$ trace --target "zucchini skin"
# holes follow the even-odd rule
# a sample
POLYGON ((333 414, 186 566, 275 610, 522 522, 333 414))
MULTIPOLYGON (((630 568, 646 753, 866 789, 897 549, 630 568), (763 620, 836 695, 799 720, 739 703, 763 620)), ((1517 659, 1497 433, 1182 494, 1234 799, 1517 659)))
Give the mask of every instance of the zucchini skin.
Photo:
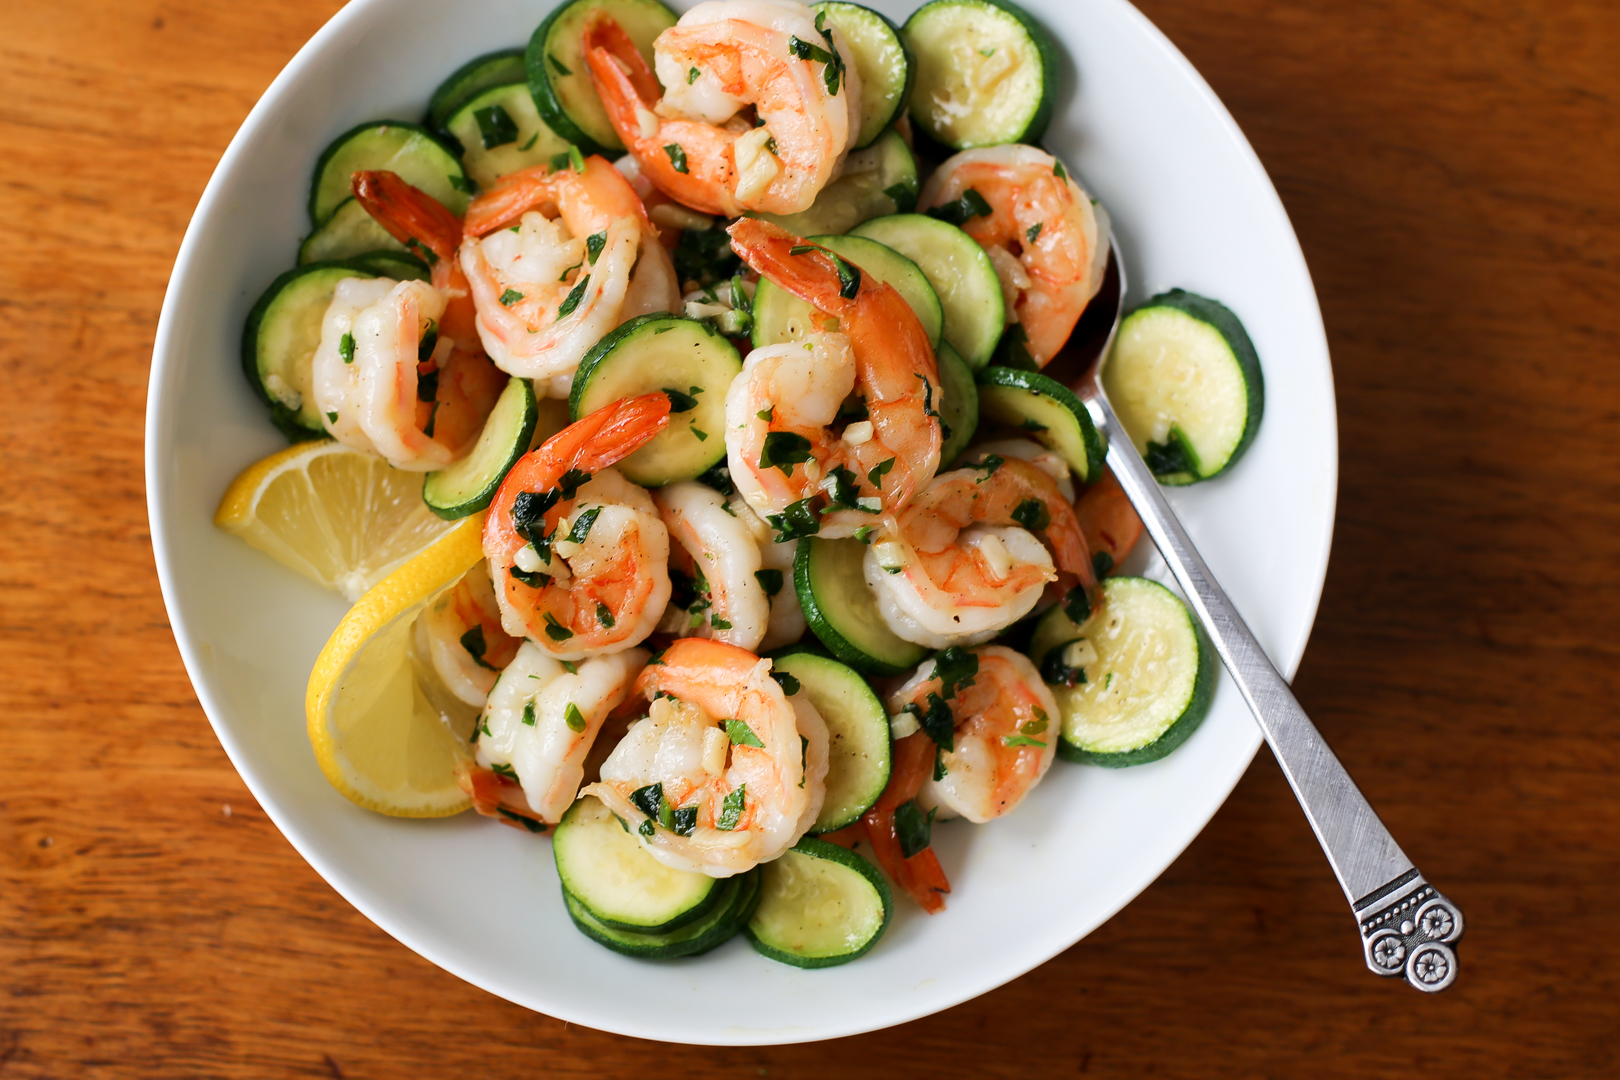
MULTIPOLYGON (((756 951, 770 959, 792 966, 807 969, 818 969, 839 966, 857 959, 871 951, 887 931, 893 917, 893 896, 889 884, 871 863, 856 852, 814 837, 805 836, 791 850, 808 857, 832 862, 860 875, 877 891, 882 905, 883 917, 879 928, 856 950, 834 956, 809 957, 776 948, 756 934, 750 921, 744 923, 743 931, 756 951)), ((759 890, 763 898, 763 881, 759 890)))
MULTIPOLYGON (((387 120, 379 121, 373 120, 357 124, 333 139, 323 151, 317 161, 313 172, 308 203, 308 212, 312 224, 317 231, 325 222, 326 217, 318 214, 318 203, 321 185, 320 180, 330 160, 352 138, 365 130, 381 126, 395 127, 412 131, 426 137, 446 152, 460 170, 460 148, 450 144, 439 134, 421 125, 406 121, 387 120)), ((467 180, 463 171, 462 180, 467 180)))
POLYGON ((829 804, 834 791, 833 768, 848 769, 840 752, 829 752, 828 799, 809 831, 811 835, 834 832, 854 824, 873 806, 887 785, 892 769, 892 747, 888 719, 880 698, 860 673, 837 659, 819 645, 802 642, 772 651, 767 657, 777 662, 774 669, 784 671, 798 679, 801 685, 800 692, 807 693, 828 726, 830 734, 850 730, 843 716, 828 718, 835 711, 815 702, 818 681, 826 688, 829 676, 857 681, 882 731, 872 732, 879 751, 870 767, 870 780, 860 786, 863 793, 842 808, 829 804), (791 662, 796 658, 801 658, 797 666, 791 662))
POLYGON ((1107 768, 1125 768, 1160 760, 1176 749, 1196 731, 1207 715, 1212 699, 1217 661, 1202 626, 1193 617, 1192 622, 1197 641, 1199 667, 1192 697, 1183 713, 1153 742, 1129 751, 1106 753, 1087 751, 1068 742, 1060 733, 1056 752, 1059 757, 1069 762, 1091 764, 1107 768))
POLYGON ((1124 317, 1129 318, 1138 312, 1158 307, 1169 308, 1183 312, 1212 327, 1225 339, 1243 373, 1248 407, 1245 427, 1236 445, 1220 469, 1186 482, 1195 483, 1221 475, 1230 469, 1244 454, 1257 436, 1265 405, 1264 380, 1258 355, 1241 321, 1230 309, 1218 301, 1178 288, 1154 296, 1124 317))
POLYGON ((292 443, 329 438, 324 428, 312 429, 298 422, 297 413, 272 397, 264 387, 258 369, 257 344, 264 316, 273 301, 289 283, 311 272, 335 268, 353 270, 356 277, 373 278, 379 275, 371 270, 347 261, 325 261, 297 266, 277 276, 256 301, 245 320, 241 350, 244 373, 251 388, 269 410, 271 423, 292 443))
POLYGON ((845 638, 815 595, 811 579, 811 565, 813 549, 819 543, 838 543, 813 536, 800 539, 794 563, 794 582, 808 626, 813 634, 834 657, 857 671, 867 675, 886 676, 901 675, 920 662, 928 650, 912 643, 904 642, 908 649, 915 649, 915 657, 906 663, 889 663, 868 654, 845 638))
MULTIPOLYGON (((1083 402, 1071 391, 1055 380, 1038 372, 992 365, 976 373, 976 381, 980 386, 1006 388, 1048 397, 1062 406, 1075 416, 1087 458, 1086 469, 1083 475, 1077 475, 1077 479, 1084 484, 1091 483, 1101 472, 1104 467, 1106 452, 1099 434, 1083 402)), ((1037 435, 1036 441, 1046 444, 1037 435)))
MULTIPOLYGON (((583 154, 600 154, 613 159, 626 151, 621 145, 605 145, 597 141, 581 128, 568 113, 551 83, 551 76, 545 66, 548 40, 557 23, 577 5, 606 6, 599 0, 571 0, 556 7, 536 29, 524 52, 524 64, 530 90, 542 120, 558 136, 578 146, 583 154)), ((669 12, 671 25, 677 20, 677 14, 665 4, 657 3, 669 12)))
MULTIPOLYGON (((490 473, 483 487, 457 502, 447 502, 435 483, 449 469, 426 473, 423 484, 423 501, 432 513, 444 520, 457 520, 482 510, 489 506, 506 474, 527 451, 538 423, 537 403, 529 380, 512 377, 501 394, 502 399, 516 387, 521 399, 522 417, 515 438, 510 441, 508 451, 497 471, 490 473)), ((482 432, 468 455, 476 455, 484 437, 482 432)), ((495 413, 492 409, 491 417, 486 419, 486 431, 495 413)), ((498 399, 496 409, 501 407, 498 399)))
MULTIPOLYGON (((914 11, 907 19, 907 28, 928 9, 940 6, 977 5, 999 9, 1017 20, 1032 41, 1041 64, 1040 97, 1035 110, 1023 130, 1004 141, 1037 144, 1044 135, 1053 114, 1057 92, 1057 73, 1059 69, 1059 57, 1051 35, 1028 11, 1010 0, 932 0, 914 11)), ((928 124, 914 116, 914 126, 936 145, 948 147, 952 152, 970 148, 940 141, 928 124)))
POLYGON ((512 81, 520 81, 524 76, 524 49, 512 48, 483 54, 465 63, 443 81, 432 95, 424 121, 424 126, 442 131, 451 116, 464 103, 483 90, 512 81))
MULTIPOLYGON (((849 147, 854 150, 864 149, 876 143, 893 125, 897 117, 905 113, 916 81, 917 69, 916 58, 899 25, 881 12, 849 0, 823 0, 810 6, 812 11, 821 12, 837 6, 859 8, 880 20, 888 29, 901 49, 906 73, 901 92, 895 100, 888 116, 869 140, 849 147)), ((861 122, 864 128, 865 119, 864 115, 861 122)))

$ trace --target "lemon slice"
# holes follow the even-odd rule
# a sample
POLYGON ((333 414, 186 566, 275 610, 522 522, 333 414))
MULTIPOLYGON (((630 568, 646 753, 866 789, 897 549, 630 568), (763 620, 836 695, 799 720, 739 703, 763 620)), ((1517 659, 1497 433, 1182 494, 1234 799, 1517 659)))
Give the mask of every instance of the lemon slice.
POLYGON ((358 599, 328 640, 311 672, 306 699, 308 731, 317 760, 329 781, 350 800, 368 809, 400 817, 440 817, 462 812, 472 804, 456 782, 457 767, 471 757, 470 739, 477 712, 468 706, 456 706, 416 646, 415 621, 435 599, 482 559, 481 536, 484 515, 480 512, 452 524, 446 534, 358 599))
POLYGON ((257 462, 237 476, 225 493, 216 512, 215 524, 308 578, 341 593, 351 602, 446 532, 453 524, 434 516, 421 499, 422 475, 395 469, 375 455, 356 451, 328 439, 297 444, 257 462))

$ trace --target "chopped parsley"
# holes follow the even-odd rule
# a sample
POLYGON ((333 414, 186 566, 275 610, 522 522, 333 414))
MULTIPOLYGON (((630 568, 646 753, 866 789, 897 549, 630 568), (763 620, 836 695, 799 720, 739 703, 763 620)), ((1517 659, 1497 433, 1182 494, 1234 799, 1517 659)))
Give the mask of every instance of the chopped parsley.
POLYGON ((694 83, 701 73, 699 69, 695 67, 690 67, 687 77, 688 86, 694 83))
POLYGON ((351 332, 346 332, 340 337, 339 350, 340 354, 345 364, 352 364, 355 354, 355 340, 351 332))
POLYGON ((1084 640, 1080 638, 1073 638, 1058 644, 1049 649, 1040 663, 1040 674, 1044 683, 1072 688, 1084 684, 1088 681, 1084 667, 1070 666, 1065 659, 1069 645, 1084 640))
POLYGON ((716 614, 712 614, 710 617, 711 626, 716 629, 723 630, 728 630, 732 628, 732 624, 728 621, 721 618, 716 614))
POLYGON ((1092 612, 1091 602, 1083 585, 1077 585, 1068 592, 1063 601, 1063 609, 1066 616, 1076 624, 1083 624, 1090 616, 1092 612))
POLYGON ((504 306, 509 306, 525 298, 525 294, 510 288, 506 288, 499 298, 499 302, 504 306))
POLYGON ((895 464, 896 458, 891 457, 870 470, 867 475, 868 480, 876 489, 881 490, 883 479, 895 464))
POLYGON ((979 655, 958 646, 953 646, 936 653, 933 676, 941 681, 941 695, 946 699, 953 698, 958 690, 974 685, 979 668, 979 655))
POLYGON ((735 830, 745 809, 746 799, 746 783, 726 795, 722 803, 721 812, 716 821, 716 828, 723 831, 730 831, 735 830))
POLYGON ((783 543, 815 535, 819 532, 820 526, 818 516, 815 511, 814 498, 810 497, 791 503, 781 514, 766 515, 766 521, 778 531, 774 542, 783 543))
POLYGON ((546 624, 546 633, 548 637, 557 642, 563 642, 570 639, 575 635, 572 631, 558 621, 552 613, 546 612, 543 617, 546 624))
MULTIPOLYGON (((692 394, 687 393, 666 386, 663 391, 670 400, 672 413, 682 413, 694 410, 698 404, 697 398, 692 394)), ((701 393, 701 387, 691 387, 695 391, 701 393)))
POLYGON ((486 646, 483 627, 479 625, 467 630, 459 639, 461 645, 471 656, 478 665, 492 671, 497 669, 485 660, 486 646))
POLYGON ((895 807, 894 820, 896 834, 899 841, 902 857, 908 859, 931 846, 931 830, 937 808, 932 808, 925 814, 914 799, 895 807))
POLYGON ((516 580, 532 588, 539 589, 544 588, 549 585, 552 579, 551 575, 541 572, 529 572, 514 566, 510 568, 510 576, 516 580))
POLYGON ((1042 230, 1044 222, 1038 222, 1029 228, 1025 233, 1027 241, 1032 244, 1036 241, 1042 230))
POLYGON ((726 719, 723 724, 732 744, 764 749, 764 745, 747 723, 739 719, 726 719))
POLYGON ((568 728, 576 733, 585 731, 586 725, 585 718, 575 703, 570 702, 565 711, 565 722, 568 728))
POLYGON ((325 414, 328 420, 328 421, 334 424, 337 422, 339 415, 337 411, 329 411, 325 414))
POLYGON ((1050 511, 1046 504, 1040 500, 1031 498, 1021 501, 1011 514, 1012 520, 1025 529, 1032 531, 1045 530, 1051 523, 1050 511))
POLYGON ((910 703, 903 707, 901 711, 910 714, 916 718, 920 727, 938 747, 947 750, 954 750, 954 736, 955 720, 948 703, 938 694, 931 691, 925 695, 924 704, 910 703))
POLYGON ((754 572, 754 576, 766 593, 769 598, 774 598, 782 589, 784 582, 784 576, 782 571, 778 569, 763 569, 754 572))
POLYGON ((991 206, 978 190, 970 187, 957 199, 927 210, 925 214, 959 227, 974 217, 989 216, 992 212, 991 206))
POLYGON ((983 461, 974 467, 985 472, 985 475, 975 482, 982 483, 989 479, 1005 463, 1005 459, 993 453, 986 456, 983 461))
POLYGON ((616 621, 610 609, 603 602, 598 601, 596 605, 596 616, 600 625, 611 630, 615 625, 616 621))
POLYGON ((586 238, 587 257, 590 264, 594 265, 605 246, 607 239, 607 231, 603 231, 592 234, 586 238))
POLYGON ((526 726, 536 727, 537 718, 535 704, 533 699, 525 703, 522 715, 521 722, 526 726))
POLYGON ((669 158, 674 169, 678 173, 685 174, 689 172, 686 153, 679 144, 666 144, 663 148, 669 158))
POLYGON ((775 467, 791 477, 793 465, 809 461, 811 457, 811 442, 804 436, 790 432, 768 432, 765 436, 758 465, 762 469, 775 467))
POLYGON ((515 781, 519 779, 513 768, 510 764, 501 763, 497 763, 491 766, 491 771, 497 776, 515 781))
POLYGON ((571 70, 567 67, 552 54, 547 53, 547 58, 558 75, 564 76, 568 76, 572 75, 571 70))
POLYGON ((911 183, 901 182, 884 189, 883 194, 890 198, 896 205, 896 212, 901 214, 910 213, 915 209, 918 193, 915 187, 911 183))
POLYGON ((583 300, 586 289, 590 280, 590 275, 586 274, 581 277, 559 307, 557 318, 559 320, 573 313, 583 300))
POLYGON ((771 675, 781 686, 785 695, 792 696, 798 693, 802 687, 801 681, 788 672, 772 670, 771 675))
POLYGON ((473 116, 477 124, 484 149, 488 150, 517 141, 519 132, 515 122, 501 105, 497 104, 485 108, 474 110, 473 116))
POLYGON ((548 829, 544 823, 510 810, 503 806, 498 806, 497 810, 504 818, 522 826, 531 833, 536 834, 543 833, 548 829))

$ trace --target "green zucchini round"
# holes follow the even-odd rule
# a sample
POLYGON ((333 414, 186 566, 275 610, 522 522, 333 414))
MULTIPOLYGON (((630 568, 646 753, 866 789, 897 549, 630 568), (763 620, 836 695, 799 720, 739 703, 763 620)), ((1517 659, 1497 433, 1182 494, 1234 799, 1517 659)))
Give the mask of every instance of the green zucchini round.
POLYGON ((312 224, 321 227, 344 200, 352 197, 352 173, 363 170, 390 170, 445 206, 458 217, 464 214, 473 188, 456 156, 431 132, 419 125, 398 121, 374 121, 358 125, 336 138, 321 154, 314 171, 308 208, 312 224))
POLYGON ((912 13, 902 31, 917 60, 917 77, 910 101, 911 121, 937 142, 957 150, 1019 142, 1038 143, 1053 113, 1059 64, 1052 36, 1029 13, 1009 0, 934 0, 912 13))
POLYGON ((651 68, 653 63, 652 42, 665 29, 676 24, 677 14, 658 0, 573 0, 555 9, 535 30, 525 52, 525 66, 530 90, 542 120, 561 138, 577 144, 584 153, 600 153, 612 156, 625 150, 597 94, 583 55, 582 38, 587 20, 599 10, 611 16, 631 38, 651 68))
POLYGON ((864 678, 848 666, 801 645, 773 654, 773 672, 792 676, 825 722, 829 732, 829 763, 823 807, 809 831, 816 834, 834 832, 854 823, 874 804, 889 781, 891 758, 889 719, 881 703, 864 678))
POLYGON ((725 458, 725 395, 742 366, 739 352, 721 332, 701 321, 666 313, 652 313, 627 321, 593 346, 578 366, 569 399, 570 416, 575 421, 618 400, 660 390, 670 394, 673 407, 668 428, 618 464, 617 468, 631 481, 649 488, 698 477, 725 458))
POLYGON ((940 459, 941 471, 945 470, 970 444, 978 428, 980 409, 979 395, 972 371, 948 342, 941 341, 935 354, 939 373, 941 400, 938 410, 944 431, 940 459))
POLYGON ((323 224, 311 232, 300 244, 298 259, 299 265, 356 258, 374 252, 387 252, 407 255, 406 248, 374 220, 362 204, 351 195, 340 203, 323 224))
POLYGON ((906 213, 871 219, 853 229, 851 234, 878 241, 914 261, 934 287, 942 307, 942 334, 974 371, 988 364, 1005 327, 1005 303, 1000 283, 983 248, 959 228, 930 216, 906 213))
POLYGON ((824 187, 808 209, 791 215, 762 214, 758 216, 777 224, 796 236, 843 234, 871 219, 889 215, 910 213, 915 207, 920 188, 915 156, 897 131, 891 128, 882 134, 867 148, 851 152, 847 157, 840 177, 824 187))
POLYGON ((862 5, 841 0, 824 0, 810 6, 817 14, 825 16, 823 24, 832 27, 850 50, 861 87, 861 126, 853 147, 859 149, 870 145, 888 128, 906 107, 916 75, 916 66, 899 28, 883 14, 862 5))
POLYGON ((378 275, 346 262, 322 262, 293 268, 277 277, 250 310, 244 328, 241 353, 244 372, 251 387, 270 409, 271 420, 292 442, 325 437, 325 426, 313 398, 312 359, 320 341, 323 320, 339 282, 349 278, 371 278, 378 275))
POLYGON ((886 930, 893 913, 892 893, 887 883, 869 861, 853 851, 807 836, 779 858, 763 866, 762 898, 746 927, 747 937, 759 953, 779 962, 802 968, 823 968, 848 963, 870 951, 886 930))
POLYGON ((526 82, 517 82, 487 88, 471 96, 446 119, 444 129, 462 148, 461 160, 469 177, 482 188, 490 188, 501 176, 548 162, 557 154, 567 152, 569 143, 558 136, 541 120, 526 82))
POLYGON ((664 934, 696 921, 711 911, 724 892, 721 881, 703 874, 672 869, 659 862, 606 806, 592 796, 577 800, 562 817, 553 836, 553 854, 564 889, 602 928, 646 934, 664 934))
POLYGON ((981 421, 991 421, 1038 442, 1062 455, 1073 470, 1077 482, 1084 484, 1099 476, 1104 466, 1104 446, 1085 406, 1073 392, 1045 375, 1020 369, 990 366, 977 374, 981 421))
POLYGON ((1124 318, 1101 377, 1110 403, 1145 461, 1163 484, 1180 485, 1208 479, 1228 470, 1254 441, 1264 409, 1264 386, 1258 356, 1239 319, 1221 303, 1178 289, 1156 296, 1124 318))
MULTIPOLYGON (((890 248, 876 241, 857 236, 822 235, 807 237, 807 242, 823 247, 858 267, 864 272, 896 289, 912 308, 933 346, 939 344, 943 315, 938 295, 916 263, 890 248)), ((756 348, 788 342, 801 341, 821 320, 815 307, 763 277, 757 284, 753 304, 752 345, 756 348)))
POLYGON ((1059 606, 1049 610, 1036 626, 1027 653, 1040 670, 1062 712, 1062 736, 1057 750, 1064 759, 1118 768, 1160 760, 1187 739, 1204 719, 1212 698, 1216 661, 1201 629, 1186 605, 1163 585, 1144 578, 1111 577, 1102 581, 1103 603, 1083 624, 1076 625, 1059 606), (1086 654, 1084 664, 1074 664, 1069 645, 1086 654))
POLYGON ((460 67, 441 83, 430 98, 425 124, 429 128, 443 130, 449 119, 468 99, 488 88, 525 80, 524 49, 512 48, 481 55, 460 67))
POLYGON ((860 540, 808 537, 799 541, 794 568, 794 582, 808 627, 832 654, 859 671, 873 675, 899 675, 920 662, 929 650, 893 634, 881 616, 875 596, 864 578, 863 561, 867 548, 860 540))
POLYGON ((449 520, 456 520, 487 508, 507 473, 529 448, 538 418, 536 402, 529 380, 513 377, 501 393, 472 449, 462 458, 445 469, 428 473, 423 484, 423 500, 436 516, 449 520))

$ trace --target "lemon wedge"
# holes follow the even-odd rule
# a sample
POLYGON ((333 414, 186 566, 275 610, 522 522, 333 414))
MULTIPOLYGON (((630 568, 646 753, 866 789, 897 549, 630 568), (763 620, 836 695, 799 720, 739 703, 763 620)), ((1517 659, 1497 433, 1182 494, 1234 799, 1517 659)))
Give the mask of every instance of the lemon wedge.
POLYGON ((437 518, 421 500, 422 475, 395 469, 380 458, 327 440, 299 443, 249 466, 230 485, 216 510, 215 524, 294 570, 353 601, 449 530, 453 523, 437 518))
POLYGON ((472 756, 470 739, 477 712, 459 703, 441 685, 416 643, 415 622, 441 592, 450 587, 483 558, 481 541, 484 513, 455 521, 444 535, 365 594, 352 607, 326 643, 311 672, 306 699, 308 733, 322 771, 337 790, 361 807, 397 817, 439 817, 459 813, 472 805, 455 780, 458 766, 472 756))

